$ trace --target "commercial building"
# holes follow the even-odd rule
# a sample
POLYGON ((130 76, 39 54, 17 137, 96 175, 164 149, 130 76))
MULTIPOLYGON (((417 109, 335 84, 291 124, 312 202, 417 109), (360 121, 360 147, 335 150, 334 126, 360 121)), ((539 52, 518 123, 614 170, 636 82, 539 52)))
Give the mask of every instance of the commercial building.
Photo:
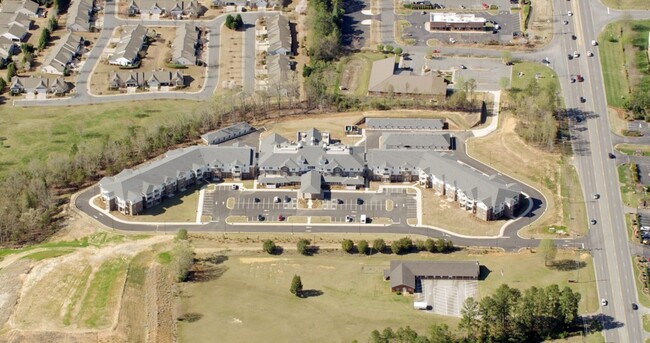
POLYGON ((444 262, 432 261, 403 261, 395 260, 390 262, 390 268, 384 271, 384 280, 390 280, 390 287, 393 292, 414 293, 422 288, 421 280, 425 279, 442 280, 478 280, 480 273, 480 265, 478 261, 448 261, 444 262))
POLYGON ((373 62, 368 89, 369 94, 385 94, 408 95, 422 95, 442 98, 446 97, 447 85, 444 78, 439 75, 431 73, 423 75, 417 75, 408 70, 398 70, 393 56, 385 59, 373 62))
POLYGON ((454 13, 440 13, 434 12, 430 14, 430 22, 425 23, 425 29, 428 31, 485 31, 487 22, 485 18, 477 17, 473 14, 469 13, 464 13, 460 14, 454 13))

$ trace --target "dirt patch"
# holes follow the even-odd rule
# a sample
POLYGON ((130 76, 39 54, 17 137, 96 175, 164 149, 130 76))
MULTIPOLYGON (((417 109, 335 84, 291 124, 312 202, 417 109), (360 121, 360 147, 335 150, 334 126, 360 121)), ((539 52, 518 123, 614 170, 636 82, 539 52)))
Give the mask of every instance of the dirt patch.
POLYGON ((529 23, 529 39, 535 44, 545 44, 551 41, 553 34, 552 27, 553 29, 553 8, 552 1, 534 1, 532 6, 531 17, 529 23))
POLYGON ((340 89, 342 94, 354 94, 355 90, 360 78, 360 74, 367 62, 357 59, 351 59, 344 67, 343 71, 341 73, 340 85, 340 89))
POLYGON ((235 91, 243 88, 243 52, 244 32, 231 30, 222 25, 219 45, 224 48, 219 49, 220 56, 219 75, 219 83, 217 87, 217 92, 227 90, 235 91))
POLYGON ((242 258, 244 257, 240 258, 239 259, 240 263, 246 264, 261 263, 266 263, 279 261, 284 260, 288 260, 286 259, 282 258, 264 257, 265 258, 250 257, 242 258))

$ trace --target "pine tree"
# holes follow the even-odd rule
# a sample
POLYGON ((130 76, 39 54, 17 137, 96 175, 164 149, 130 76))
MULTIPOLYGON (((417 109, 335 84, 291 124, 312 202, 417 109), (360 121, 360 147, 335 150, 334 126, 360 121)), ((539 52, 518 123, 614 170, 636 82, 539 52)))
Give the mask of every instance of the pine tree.
POLYGON ((294 275, 292 281, 290 291, 293 294, 301 298, 303 287, 300 276, 296 275, 294 275))

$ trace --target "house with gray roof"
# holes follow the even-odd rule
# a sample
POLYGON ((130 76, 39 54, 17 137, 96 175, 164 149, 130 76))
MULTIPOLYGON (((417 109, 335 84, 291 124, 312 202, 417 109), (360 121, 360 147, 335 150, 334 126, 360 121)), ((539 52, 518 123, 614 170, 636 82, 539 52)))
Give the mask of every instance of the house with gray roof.
POLYGON ((143 49, 146 42, 146 37, 148 30, 141 25, 127 27, 125 28, 117 45, 114 52, 109 59, 109 63, 113 65, 127 66, 134 65, 140 58, 140 53, 143 49))
POLYGON ((187 1, 165 0, 132 0, 129 4, 127 10, 127 16, 133 16, 141 14, 157 15, 163 17, 167 17, 178 20, 183 18, 183 17, 196 18, 204 14, 206 9, 199 1, 195 0, 187 1))
POLYGON ((172 44, 172 63, 187 66, 192 65, 196 65, 197 59, 197 51, 199 48, 199 40, 200 32, 195 25, 188 24, 184 25, 176 26, 176 36, 172 44))
POLYGON ((28 30, 26 27, 18 23, 14 23, 9 26, 4 28, 0 31, 0 35, 1 35, 15 42, 23 42, 27 34, 28 30))
POLYGON ((322 132, 313 128, 307 131, 297 133, 296 141, 292 142, 281 136, 274 134, 263 139, 260 146, 260 156, 258 164, 259 176, 258 183, 272 187, 290 184, 297 184, 301 181, 300 176, 310 171, 319 171, 323 176, 326 184, 338 183, 350 187, 356 187, 365 184, 365 159, 362 147, 352 147, 339 143, 330 141, 330 132, 322 132))
POLYGON ((129 71, 114 71, 109 74, 109 89, 112 90, 122 89, 132 87, 153 90, 157 90, 164 86, 167 87, 181 88, 185 86, 185 81, 183 72, 179 70, 170 71, 168 70, 160 70, 156 71, 147 72, 129 71))
POLYGON ((478 280, 480 273, 480 265, 478 261, 414 261, 394 260, 390 262, 390 268, 384 271, 384 280, 390 280, 390 287, 393 292, 414 293, 422 288, 421 280, 427 279, 438 280, 478 280))
POLYGON ((71 3, 68 11, 69 13, 68 17, 67 26, 68 30, 75 32, 90 32, 94 28, 94 24, 95 4, 94 0, 76 0, 71 3))
POLYGON ((259 43, 269 55, 293 55, 292 46, 293 38, 291 32, 289 19, 283 15, 275 15, 261 18, 256 21, 256 36, 259 40, 259 43))
POLYGON ((11 94, 15 95, 23 93, 42 94, 48 94, 61 95, 69 91, 69 86, 62 77, 57 77, 53 78, 47 77, 23 77, 13 76, 9 86, 11 94))
POLYGON ((52 50, 42 67, 42 71, 48 74, 63 75, 67 73, 70 67, 74 67, 75 60, 79 57, 84 45, 84 39, 78 34, 67 33, 63 38, 58 41, 56 46, 52 50))
POLYGON ((127 169, 114 176, 103 178, 99 183, 101 196, 108 210, 116 210, 128 215, 136 215, 158 204, 165 198, 172 197, 194 183, 206 180, 217 180, 225 178, 243 179, 255 177, 255 149, 243 147, 192 146, 188 148, 184 148, 168 151, 164 158, 152 162, 148 165, 135 169, 127 169))
POLYGON ((448 125, 443 119, 423 118, 366 118, 365 122, 367 130, 396 130, 419 131, 431 131, 447 129, 448 125))
POLYGON ((211 145, 215 145, 240 137, 255 131, 255 128, 250 125, 246 122, 240 122, 233 125, 217 130, 206 133, 200 136, 205 144, 211 145))
POLYGON ((448 201, 456 202, 458 207, 467 211, 484 220, 493 220, 503 217, 511 217, 519 206, 522 199, 521 191, 518 185, 511 183, 507 183, 494 175, 488 175, 459 162, 448 154, 423 150, 387 149, 371 149, 367 155, 367 166, 370 179, 375 181, 392 182, 418 182, 426 187, 431 188, 440 196, 445 196, 448 201))
POLYGON ((446 97, 447 87, 444 77, 431 73, 423 75, 417 75, 407 70, 397 70, 394 56, 389 58, 373 62, 368 88, 368 94, 377 94, 418 95, 442 98, 446 97))
POLYGON ((389 132, 387 133, 382 133, 379 139, 379 145, 381 149, 416 149, 421 150, 444 151, 452 150, 452 138, 449 133, 426 132, 402 133, 389 132))

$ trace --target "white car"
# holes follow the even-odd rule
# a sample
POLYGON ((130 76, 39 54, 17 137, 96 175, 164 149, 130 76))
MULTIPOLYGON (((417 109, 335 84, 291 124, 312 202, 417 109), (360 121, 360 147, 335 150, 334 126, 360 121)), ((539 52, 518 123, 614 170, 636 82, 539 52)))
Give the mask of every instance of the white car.
POLYGON ((573 12, 572 11, 568 11, 567 15, 571 17, 572 15, 573 17, 573 12))
POLYGON ((453 38, 449 38, 449 42, 452 44, 453 44, 457 41, 453 38))
POLYGON ((352 216, 348 215, 346 215, 345 220, 347 222, 352 222, 352 218, 353 220, 352 216))
POLYGON ((573 56, 575 58, 577 58, 581 55, 576 51, 574 51, 573 56))
POLYGON ((587 55, 588 57, 592 57, 593 55, 594 54, 590 51, 587 51, 587 55))
POLYGON ((595 40, 592 40, 591 43, 592 46, 597 46, 598 44, 599 43, 595 40))
POLYGON ((606 306, 608 305, 608 301, 605 299, 601 299, 601 304, 602 306, 606 306))

